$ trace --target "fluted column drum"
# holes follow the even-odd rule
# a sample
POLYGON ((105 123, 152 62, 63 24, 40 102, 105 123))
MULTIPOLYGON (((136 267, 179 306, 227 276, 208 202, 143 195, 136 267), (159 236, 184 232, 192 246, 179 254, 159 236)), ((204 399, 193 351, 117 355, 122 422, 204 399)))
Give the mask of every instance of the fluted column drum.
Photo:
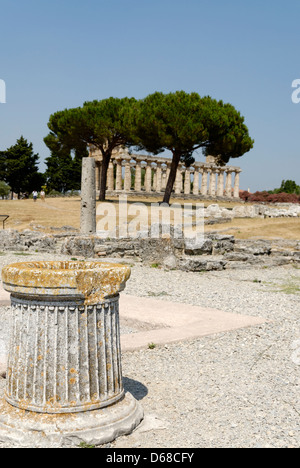
POLYGON ((119 295, 130 275, 130 269, 122 265, 94 262, 35 262, 14 264, 4 268, 2 272, 3 283, 6 290, 10 292, 13 315, 7 376, 6 399, 10 404, 21 409, 43 413, 73 413, 103 408, 122 399, 124 392, 122 380, 119 319, 119 295))

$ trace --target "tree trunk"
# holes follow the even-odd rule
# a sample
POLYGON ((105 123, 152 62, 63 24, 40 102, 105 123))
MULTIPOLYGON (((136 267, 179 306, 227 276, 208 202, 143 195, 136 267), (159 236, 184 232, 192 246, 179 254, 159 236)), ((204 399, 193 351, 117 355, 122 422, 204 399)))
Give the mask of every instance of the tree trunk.
POLYGON ((174 151, 173 155, 170 172, 164 195, 163 203, 169 204, 172 192, 176 177, 177 171, 178 166, 180 161, 180 153, 175 153, 174 151))
POLYGON ((106 193, 107 175, 108 169, 111 157, 111 153, 105 153, 103 156, 101 168, 100 179, 100 190, 99 201, 105 201, 106 197, 106 193))

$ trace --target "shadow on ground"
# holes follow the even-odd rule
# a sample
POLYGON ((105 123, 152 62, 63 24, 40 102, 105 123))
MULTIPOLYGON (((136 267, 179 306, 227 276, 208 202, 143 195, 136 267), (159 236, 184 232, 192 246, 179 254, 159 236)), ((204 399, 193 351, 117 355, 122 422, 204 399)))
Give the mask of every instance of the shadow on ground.
POLYGON ((142 384, 141 382, 125 377, 123 377, 123 383, 125 391, 131 393, 135 399, 139 401, 143 399, 148 393, 148 391, 147 387, 142 384))

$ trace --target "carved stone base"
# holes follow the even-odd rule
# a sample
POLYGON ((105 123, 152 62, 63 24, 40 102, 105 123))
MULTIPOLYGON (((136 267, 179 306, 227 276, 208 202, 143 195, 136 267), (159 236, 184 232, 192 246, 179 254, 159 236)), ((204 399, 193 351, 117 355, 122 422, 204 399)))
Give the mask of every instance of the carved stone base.
POLYGON ((126 435, 130 433, 139 425, 143 418, 143 411, 141 405, 135 400, 131 394, 127 393, 123 399, 115 404, 103 409, 79 413, 61 414, 40 414, 26 411, 15 408, 10 405, 3 399, 0 400, 0 442, 12 445, 16 447, 45 448, 74 447, 83 444, 94 446, 102 445, 110 442, 122 435, 126 435))

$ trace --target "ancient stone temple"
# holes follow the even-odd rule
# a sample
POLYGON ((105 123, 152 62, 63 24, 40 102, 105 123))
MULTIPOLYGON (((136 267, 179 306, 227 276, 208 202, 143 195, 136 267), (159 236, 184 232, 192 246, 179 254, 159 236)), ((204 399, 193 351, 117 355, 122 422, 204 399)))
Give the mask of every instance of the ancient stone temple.
MULTIPOLYGON (((171 167, 171 158, 136 154, 129 154, 127 150, 122 149, 114 152, 109 167, 107 177, 107 189, 109 193, 116 195, 122 193, 134 193, 148 195, 160 194, 165 190, 171 167)), ((179 164, 176 180, 174 186, 174 192, 175 196, 190 196, 202 198, 210 197, 215 198, 239 198, 239 189, 241 168, 232 166, 220 166, 215 163, 215 158, 211 156, 207 156, 206 162, 195 162, 192 166, 187 167, 182 163, 179 164)), ((102 155, 96 148, 90 147, 90 157, 95 158, 96 166, 96 191, 100 190, 100 173, 102 161, 102 155)))

